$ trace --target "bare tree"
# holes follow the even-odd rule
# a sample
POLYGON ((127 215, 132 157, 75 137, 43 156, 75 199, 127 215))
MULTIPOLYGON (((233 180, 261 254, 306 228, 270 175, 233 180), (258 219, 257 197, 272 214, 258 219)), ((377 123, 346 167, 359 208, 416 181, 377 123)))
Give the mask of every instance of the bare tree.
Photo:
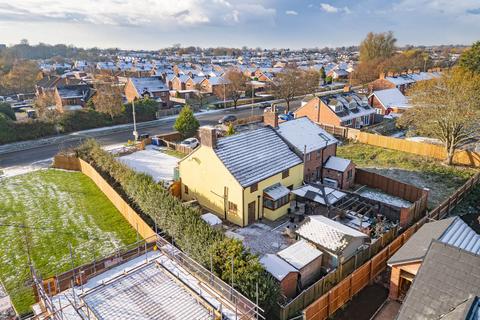
POLYGON ((447 155, 446 164, 452 164, 455 151, 463 145, 471 141, 477 141, 480 137, 480 75, 474 75, 460 68, 455 68, 448 72, 444 72, 439 79, 419 82, 409 93, 412 106, 399 120, 399 125, 412 128, 419 134, 438 139, 443 142, 447 155))
POLYGON ((247 89, 247 81, 248 79, 242 72, 234 70, 228 70, 224 76, 224 86, 218 86, 215 93, 217 96, 232 100, 234 105, 234 109, 236 109, 238 102, 242 95, 247 89))
POLYGON ((50 91, 47 91, 42 93, 35 99, 34 104, 34 108, 40 118, 50 118, 56 113, 55 108, 54 108, 56 104, 54 96, 54 93, 50 91))
POLYGON ((120 87, 109 84, 100 84, 95 86, 96 92, 95 96, 93 98, 94 105, 96 110, 103 113, 108 114, 113 121, 114 116, 119 115, 122 111, 122 98, 121 91, 120 87))
POLYGON ((287 107, 287 112, 290 111, 290 102, 297 96, 309 93, 313 93, 314 87, 318 87, 319 79, 319 73, 318 77, 308 72, 303 71, 294 66, 289 66, 276 76, 272 84, 274 92, 276 98, 285 100, 287 107))
POLYGON ((395 52, 395 46, 396 40, 392 31, 383 33, 374 33, 370 32, 360 45, 360 58, 361 62, 374 60, 379 59, 387 59, 393 56, 395 52))

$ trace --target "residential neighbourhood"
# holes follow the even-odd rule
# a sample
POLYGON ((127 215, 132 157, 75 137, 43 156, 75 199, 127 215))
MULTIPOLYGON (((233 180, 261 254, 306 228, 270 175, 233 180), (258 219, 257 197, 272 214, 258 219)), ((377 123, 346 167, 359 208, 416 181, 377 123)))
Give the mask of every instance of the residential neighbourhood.
POLYGON ((349 1, 314 4, 258 1, 143 2, 99 0, 95 5, 21 1, 6 6, 0 22, 4 45, 0 44, 0 303, 0 319, 64 320, 123 319, 403 320, 480 319, 480 40, 469 30, 478 30, 478 9, 471 2, 454 4, 406 2, 375 4, 349 1), (439 19, 449 23, 450 33, 439 33, 439 19))

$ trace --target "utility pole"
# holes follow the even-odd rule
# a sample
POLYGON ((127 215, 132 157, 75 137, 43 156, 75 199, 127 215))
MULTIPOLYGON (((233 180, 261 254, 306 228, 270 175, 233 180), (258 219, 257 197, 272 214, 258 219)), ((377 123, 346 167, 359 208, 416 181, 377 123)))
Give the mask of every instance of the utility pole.
POLYGON ((133 131, 133 135, 136 142, 138 139, 138 134, 136 126, 136 118, 135 105, 134 101, 136 100, 132 100, 132 108, 133 122, 134 129, 133 131))
POLYGON ((223 83, 224 95, 224 109, 226 109, 226 85, 227 84, 223 83))

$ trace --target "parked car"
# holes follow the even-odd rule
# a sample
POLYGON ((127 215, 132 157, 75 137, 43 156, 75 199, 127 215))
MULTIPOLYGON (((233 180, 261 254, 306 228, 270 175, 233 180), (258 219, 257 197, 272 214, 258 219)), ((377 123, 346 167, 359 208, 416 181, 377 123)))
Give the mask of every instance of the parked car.
POLYGON ((192 149, 196 148, 199 144, 199 143, 198 139, 194 138, 189 138, 184 140, 179 144, 181 145, 192 148, 192 149))
POLYGON ((281 120, 286 121, 292 120, 294 119, 294 115, 293 112, 289 111, 291 112, 289 112, 285 114, 281 114, 277 117, 281 120))
POLYGON ((225 116, 221 118, 218 122, 220 124, 226 124, 234 122, 237 120, 237 117, 233 115, 225 115, 225 116))
POLYGON ((271 103, 267 102, 263 102, 259 104, 259 108, 261 109, 265 109, 269 107, 271 107, 271 103))

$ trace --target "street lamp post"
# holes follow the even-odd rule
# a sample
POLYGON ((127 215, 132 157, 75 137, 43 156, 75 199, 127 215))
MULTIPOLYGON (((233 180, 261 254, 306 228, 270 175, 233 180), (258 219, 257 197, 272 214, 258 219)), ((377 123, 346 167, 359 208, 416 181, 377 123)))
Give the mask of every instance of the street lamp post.
POLYGON ((132 102, 132 107, 133 123, 133 127, 134 125, 133 131, 133 135, 136 142, 138 139, 138 134, 136 126, 136 119, 135 104, 133 99, 132 102))

